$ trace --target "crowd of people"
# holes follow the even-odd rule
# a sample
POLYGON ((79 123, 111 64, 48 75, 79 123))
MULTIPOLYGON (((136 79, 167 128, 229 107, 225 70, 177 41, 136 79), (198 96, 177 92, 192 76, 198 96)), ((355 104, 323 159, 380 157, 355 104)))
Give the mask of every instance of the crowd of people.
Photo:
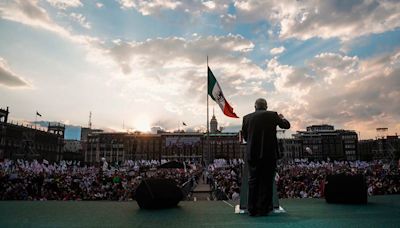
MULTIPOLYGON (((0 163, 0 200, 129 200, 134 199, 136 189, 143 178, 165 178, 174 180, 178 186, 182 187, 191 180, 193 186, 193 181, 198 179, 203 169, 200 163, 194 163, 186 162, 185 168, 173 168, 163 169, 157 168, 162 164, 167 162, 166 160, 158 161, 126 161, 121 164, 109 165, 105 162, 97 165, 83 165, 79 162, 65 161, 50 164, 46 161, 5 160, 0 163)), ((365 176, 369 195, 394 194, 400 194, 399 168, 380 161, 357 161, 309 162, 305 160, 297 160, 292 162, 279 163, 276 178, 279 198, 323 198, 325 179, 327 175, 343 173, 349 175, 361 174, 365 176)), ((243 160, 239 159, 228 160, 217 159, 205 169, 205 177, 212 188, 217 199, 228 199, 239 200, 243 160)))
POLYGON ((212 188, 215 193, 215 198, 219 200, 224 200, 228 199, 239 200, 240 193, 241 179, 241 168, 244 162, 240 159, 227 160, 223 159, 215 159, 213 164, 209 165, 208 170, 208 178, 212 188))
POLYGON ((178 186, 182 186, 194 176, 198 173, 198 165, 189 163, 186 169, 159 169, 156 167, 168 161, 127 161, 122 164, 109 165, 105 162, 101 165, 89 166, 80 164, 80 162, 64 161, 51 164, 45 160, 43 162, 18 160, 14 161, 8 160, 0 162, 0 200, 117 200, 121 201, 134 199, 136 189, 143 178, 166 178, 174 180, 178 186))
POLYGON ((278 190, 280 198, 320 198, 324 197, 324 193, 325 179, 327 175, 339 174, 354 175, 360 174, 365 177, 369 195, 399 194, 400 192, 399 169, 388 164, 382 161, 373 161, 369 162, 363 161, 344 161, 322 162, 310 162, 299 160, 300 161, 282 164, 278 166, 278 190))
MULTIPOLYGON (((304 160, 297 160, 290 162, 283 162, 278 164, 277 177, 276 176, 279 198, 324 198, 324 193, 325 179, 327 175, 334 174, 341 174, 352 175, 361 174, 365 176, 369 195, 396 194, 400 194, 399 168, 391 166, 383 161, 373 161, 369 162, 363 161, 355 161, 311 162, 304 160)), ((214 187, 218 192, 222 191, 224 195, 219 194, 220 198, 238 199, 237 193, 239 193, 241 184, 240 171, 243 161, 239 160, 232 160, 228 161, 221 159, 217 159, 209 168, 210 176, 213 180, 214 187)))

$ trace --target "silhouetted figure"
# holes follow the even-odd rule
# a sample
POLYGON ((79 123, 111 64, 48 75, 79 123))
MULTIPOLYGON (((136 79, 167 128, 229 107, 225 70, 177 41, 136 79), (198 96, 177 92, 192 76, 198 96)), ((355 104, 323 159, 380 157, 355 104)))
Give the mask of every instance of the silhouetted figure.
POLYGON ((272 186, 276 169, 276 162, 278 155, 278 143, 276 135, 276 127, 278 126, 284 129, 290 129, 290 124, 282 115, 272 111, 267 111, 267 103, 265 99, 260 98, 255 101, 255 112, 249 114, 243 117, 242 131, 244 139, 247 143, 246 152, 246 157, 249 167, 249 183, 248 206, 249 215, 252 216, 267 215, 272 209, 272 186))

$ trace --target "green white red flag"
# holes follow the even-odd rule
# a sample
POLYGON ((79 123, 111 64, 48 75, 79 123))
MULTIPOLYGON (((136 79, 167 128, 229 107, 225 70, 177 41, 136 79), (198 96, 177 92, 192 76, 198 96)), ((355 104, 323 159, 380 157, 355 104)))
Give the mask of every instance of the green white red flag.
POLYGON ((229 117, 236 118, 240 118, 234 113, 233 109, 226 100, 224 96, 221 88, 215 77, 209 67, 208 68, 208 95, 218 104, 225 115, 229 117))

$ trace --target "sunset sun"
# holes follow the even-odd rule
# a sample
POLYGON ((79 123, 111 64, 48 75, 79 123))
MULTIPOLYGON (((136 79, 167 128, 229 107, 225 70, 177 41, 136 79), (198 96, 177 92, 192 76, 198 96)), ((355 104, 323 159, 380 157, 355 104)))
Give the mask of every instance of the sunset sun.
POLYGON ((136 121, 134 126, 135 130, 143 132, 150 132, 151 130, 151 126, 150 121, 146 118, 140 118, 140 119, 136 121))

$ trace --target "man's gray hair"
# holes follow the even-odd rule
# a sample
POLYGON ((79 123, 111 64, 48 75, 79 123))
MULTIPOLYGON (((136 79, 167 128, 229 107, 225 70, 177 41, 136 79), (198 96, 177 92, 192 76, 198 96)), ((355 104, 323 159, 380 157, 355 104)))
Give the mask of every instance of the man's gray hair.
POLYGON ((268 106, 267 105, 267 101, 263 98, 258 98, 255 102, 255 109, 262 109, 266 110, 268 106))

